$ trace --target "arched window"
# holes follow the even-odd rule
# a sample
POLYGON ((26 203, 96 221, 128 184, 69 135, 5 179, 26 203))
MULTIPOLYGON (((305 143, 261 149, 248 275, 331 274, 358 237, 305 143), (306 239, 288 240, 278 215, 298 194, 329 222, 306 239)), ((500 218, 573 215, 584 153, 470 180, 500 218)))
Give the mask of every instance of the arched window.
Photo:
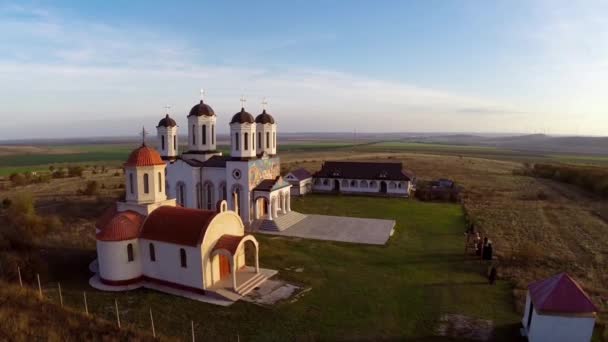
POLYGON ((215 138, 214 125, 211 125, 211 144, 214 144, 215 142, 215 138))
POLYGON ((203 207, 202 195, 203 195, 201 183, 197 183, 196 188, 197 209, 202 209, 203 207))
POLYGON ((175 151, 177 151, 177 144, 176 137, 178 136, 174 135, 176 136, 173 136, 173 146, 175 151))
POLYGON ((225 183, 221 183, 219 187, 219 196, 221 200, 227 200, 227 192, 226 185, 225 183))
POLYGON ((186 197, 185 193, 186 189, 185 188, 185 184, 181 182, 179 182, 176 187, 176 197, 178 204, 182 205, 180 206, 185 206, 185 201, 186 197))
POLYGON ((165 136, 163 135, 161 135, 161 150, 165 150, 165 136))
POLYGON ((244 139, 243 137, 244 143, 244 150, 248 150, 249 141, 248 138, 248 133, 244 133, 244 139))
POLYGON ((134 261, 134 255, 133 246, 130 242, 127 246, 127 252, 128 262, 130 262, 134 261))
POLYGON ((134 194, 134 180, 133 173, 129 173, 129 183, 130 193, 133 194, 134 194))
POLYGON ((266 148, 270 148, 270 133, 268 132, 266 132, 266 148))
POLYGON ((206 125, 203 125, 202 128, 202 143, 204 146, 207 142, 206 125))
POLYGON ((346 180, 342 180, 341 185, 341 186, 345 188, 349 186, 349 182, 346 180))
POLYGON ((144 193, 148 194, 149 192, 149 176, 146 172, 143 176, 143 179, 144 193))
POLYGON ((233 197, 234 211, 238 214, 236 215, 240 215, 240 210, 241 190, 239 186, 235 186, 233 189, 233 197))
POLYGON ((273 132, 273 148, 276 148, 276 132, 273 132))
POLYGON ((366 180, 362 180, 361 182, 360 180, 360 187, 364 188, 368 188, 368 182, 366 180))
POLYGON ((155 247, 153 243, 149 243, 149 250, 150 260, 154 262, 155 260, 156 262, 155 247))
POLYGON ((195 125, 192 125, 192 144, 195 145, 196 143, 196 134, 195 125))
POLYGON ((371 181, 370 183, 370 187, 373 188, 375 188, 377 185, 375 181, 371 181))
POLYGON ((252 145, 252 150, 255 150, 255 134, 256 133, 252 134, 252 143, 251 147, 252 145))
POLYGON ((205 192, 205 197, 206 209, 208 210, 212 210, 213 204, 213 200, 212 195, 213 191, 213 187, 211 183, 206 183, 205 186, 204 190, 205 192))
POLYGON ((238 151, 239 149, 239 133, 237 133, 239 132, 235 133, 235 150, 238 151))
POLYGON ((187 268, 187 262, 186 253, 185 249, 181 248, 180 249, 180 259, 181 267, 186 268, 187 268))
POLYGON ((162 192, 162 184, 163 184, 162 180, 162 176, 161 172, 158 172, 158 191, 161 192, 162 192))
POLYGON ((262 145, 262 133, 260 132, 258 132, 258 149, 261 149, 262 148, 261 143, 262 145))
POLYGON ((326 179, 323 180, 323 185, 327 186, 329 183, 330 182, 326 179))

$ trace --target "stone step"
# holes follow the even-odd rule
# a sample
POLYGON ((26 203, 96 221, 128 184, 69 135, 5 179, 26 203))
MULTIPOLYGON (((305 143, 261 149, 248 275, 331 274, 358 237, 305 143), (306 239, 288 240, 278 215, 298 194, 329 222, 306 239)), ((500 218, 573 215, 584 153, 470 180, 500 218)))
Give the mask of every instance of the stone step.
POLYGON ((306 215, 293 211, 286 214, 280 216, 272 220, 262 220, 261 224, 256 228, 259 229, 271 231, 280 231, 284 230, 306 218, 306 215))
POLYGON ((237 288, 237 293, 238 293, 242 296, 244 296, 268 278, 264 274, 258 273, 253 277, 243 284, 237 288))
MULTIPOLYGON (((246 287, 252 283, 253 282, 257 281, 257 280, 261 275, 262 277, 261 273, 258 273, 253 276, 246 281, 242 283, 237 286, 237 292, 241 289, 246 287)), ((238 275, 237 273, 237 277, 238 279, 238 275)))

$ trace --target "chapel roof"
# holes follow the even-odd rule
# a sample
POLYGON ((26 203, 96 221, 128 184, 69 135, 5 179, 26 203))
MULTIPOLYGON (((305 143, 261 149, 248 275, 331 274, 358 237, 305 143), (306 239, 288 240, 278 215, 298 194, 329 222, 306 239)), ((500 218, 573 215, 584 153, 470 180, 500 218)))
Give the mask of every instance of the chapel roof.
POLYGON ((220 238, 214 246, 212 251, 223 249, 227 250, 229 252, 234 255, 240 243, 245 237, 246 236, 238 236, 225 234, 220 237, 220 238))
POLYGON ((597 308, 593 303, 589 297, 577 282, 566 273, 564 272, 543 280, 532 283, 528 287, 531 299, 534 306, 538 312, 562 314, 573 314, 592 313, 597 312, 597 308))
POLYGON ((325 161, 321 169, 314 174, 315 177, 332 178, 361 179, 394 180, 408 181, 413 179, 413 173, 403 170, 402 162, 376 162, 354 161, 325 161))
POLYGON ((256 123, 265 124, 275 124, 275 121, 272 115, 268 114, 264 108, 263 112, 256 117, 255 120, 256 123))
POLYGON ((179 207, 161 206, 148 215, 141 232, 140 238, 177 244, 179 245, 196 246, 200 244, 210 223, 217 214, 217 212, 213 211, 194 209, 179 207))
POLYGON ((244 110, 244 108, 241 108, 241 111, 234 114, 231 120, 230 124, 237 123, 243 124, 244 123, 249 123, 251 124, 255 122, 254 117, 249 113, 244 110))
POLYGON ((202 99, 201 99, 199 103, 192 107, 189 113, 188 117, 193 116, 215 116, 214 110, 208 105, 204 103, 202 99))
POLYGON ((177 126, 177 125, 174 119, 170 118, 169 114, 166 114, 166 116, 158 122, 157 128, 160 127, 173 127, 177 126))
POLYGON ((300 168, 290 172, 290 174, 294 176, 297 179, 301 181, 309 178, 312 177, 312 174, 305 169, 304 168, 300 168))
POLYGON ((140 230, 144 217, 141 215, 133 211, 117 212, 111 219, 107 220, 103 226, 99 226, 100 232, 96 234, 96 239, 100 241, 123 241, 138 238, 140 230))
POLYGON ((276 190, 291 185, 283 180, 282 177, 278 176, 276 178, 272 179, 265 179, 260 182, 253 190, 254 191, 262 191, 267 192, 276 190))
POLYGON ((127 161, 123 166, 130 167, 148 166, 161 165, 165 164, 160 155, 155 149, 142 144, 140 147, 132 151, 127 161))

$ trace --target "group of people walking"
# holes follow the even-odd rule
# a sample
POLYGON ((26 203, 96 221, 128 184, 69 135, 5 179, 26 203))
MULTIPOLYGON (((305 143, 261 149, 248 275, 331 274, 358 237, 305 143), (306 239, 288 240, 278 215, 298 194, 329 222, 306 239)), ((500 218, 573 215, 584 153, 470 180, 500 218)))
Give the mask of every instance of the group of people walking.
MULTIPOLYGON (((465 254, 473 254, 478 257, 480 261, 488 261, 492 262, 493 258, 493 249, 492 242, 487 236, 482 238, 479 232, 475 231, 474 227, 472 225, 465 233, 466 238, 465 245, 465 254)), ((497 269, 495 264, 491 264, 490 268, 488 272, 488 282, 493 285, 495 283, 497 275, 497 269)))

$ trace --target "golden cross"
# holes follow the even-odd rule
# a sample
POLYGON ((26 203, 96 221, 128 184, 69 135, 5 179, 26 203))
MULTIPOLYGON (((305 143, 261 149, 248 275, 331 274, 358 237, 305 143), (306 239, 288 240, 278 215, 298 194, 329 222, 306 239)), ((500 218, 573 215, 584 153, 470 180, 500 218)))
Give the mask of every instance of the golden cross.
POLYGON ((205 100, 204 99, 205 91, 202 87, 200 90, 201 101, 205 100))
POLYGON ((145 129, 144 125, 143 127, 142 125, 141 137, 142 135, 142 145, 145 145, 145 138, 148 133, 145 129))
POLYGON ((242 95, 240 99, 241 105, 243 109, 244 107, 244 103, 247 101, 244 95, 242 95))
POLYGON ((164 107, 166 111, 166 114, 169 114, 169 109, 172 107, 169 105, 167 105, 164 107))

